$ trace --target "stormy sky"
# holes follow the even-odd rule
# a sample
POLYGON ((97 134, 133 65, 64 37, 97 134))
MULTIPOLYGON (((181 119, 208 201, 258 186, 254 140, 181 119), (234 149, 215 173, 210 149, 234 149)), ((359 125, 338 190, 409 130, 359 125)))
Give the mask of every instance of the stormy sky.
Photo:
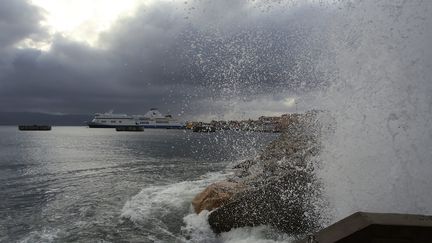
POLYGON ((316 69, 314 61, 320 54, 320 39, 315 34, 325 26, 327 8, 318 7, 305 1, 189 0, 185 1, 169 0, 164 1, 140 0, 115 1, 103 0, 93 1, 43 0, 2 0, 0 11, 0 111, 39 112, 49 113, 86 114, 111 110, 122 113, 141 114, 155 106, 162 111, 187 118, 224 117, 255 117, 259 115, 281 114, 295 111, 297 97, 314 91, 327 84, 316 69))

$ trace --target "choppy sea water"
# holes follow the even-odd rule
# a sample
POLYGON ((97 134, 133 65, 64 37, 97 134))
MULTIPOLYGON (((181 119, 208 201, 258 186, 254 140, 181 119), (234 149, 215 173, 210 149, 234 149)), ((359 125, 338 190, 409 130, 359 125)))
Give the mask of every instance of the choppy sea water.
MULTIPOLYGON (((225 168, 232 163, 247 157, 254 157, 259 150, 278 135, 273 134, 229 132, 206 134, 180 130, 154 130, 148 129, 141 133, 125 132, 117 132, 112 129, 91 129, 83 127, 55 127, 49 132, 34 131, 20 132, 16 127, 0 126, 0 242, 7 242, 229 242, 233 236, 229 235, 218 237, 214 236, 206 225, 205 215, 196 216, 192 212, 190 205, 191 199, 207 185, 222 178, 228 173, 225 168)), ((250 239, 251 235, 247 230, 237 233, 238 239, 250 239)), ((264 229, 256 228, 254 234, 261 234, 264 229)))

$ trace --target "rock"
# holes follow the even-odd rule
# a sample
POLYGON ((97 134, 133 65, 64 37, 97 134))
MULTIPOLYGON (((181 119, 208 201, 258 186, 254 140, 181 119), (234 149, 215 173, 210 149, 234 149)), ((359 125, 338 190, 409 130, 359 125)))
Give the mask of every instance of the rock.
POLYGON ((320 125, 315 122, 315 117, 300 117, 294 122, 286 126, 286 130, 275 140, 269 144, 255 160, 246 160, 233 168, 240 170, 235 173, 237 181, 247 186, 248 190, 238 192, 220 207, 209 214, 208 221, 214 232, 218 233, 228 231, 234 228, 249 226, 270 225, 286 233, 295 235, 309 233, 317 230, 323 221, 320 210, 325 203, 321 196, 321 189, 320 184, 314 172, 314 168, 316 157, 319 153, 321 146, 319 138, 320 134, 320 125))
POLYGON ((244 189, 244 185, 234 182, 223 181, 219 182, 209 185, 205 190, 200 193, 193 199, 192 204, 196 213, 199 214, 203 210, 208 210, 210 211, 223 205, 227 203, 232 197, 236 193, 244 189))
POLYGON ((316 192, 314 188, 314 178, 306 171, 294 171, 284 176, 269 178, 266 184, 237 194, 235 198, 209 214, 208 221, 213 231, 217 233, 225 232, 238 227, 266 225, 271 225, 286 233, 295 234, 303 234, 315 230, 318 226, 317 216, 313 203, 316 192))
MULTIPOLYGON (((258 161, 250 159, 241 162, 233 166, 232 169, 234 169, 234 176, 238 178, 243 178, 249 176, 251 173, 251 167, 254 167, 258 161)), ((237 180, 236 178, 235 180, 237 180)))
POLYGON ((255 164, 256 164, 256 161, 251 159, 247 160, 245 160, 233 166, 232 168, 235 169, 247 170, 248 169, 255 164))

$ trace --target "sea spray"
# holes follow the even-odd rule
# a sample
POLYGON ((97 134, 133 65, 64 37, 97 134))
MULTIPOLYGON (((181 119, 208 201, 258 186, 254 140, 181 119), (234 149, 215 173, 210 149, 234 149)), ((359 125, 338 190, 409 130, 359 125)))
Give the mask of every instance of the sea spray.
MULTIPOLYGON (((268 50, 272 44, 270 35, 244 31, 227 37, 218 36, 219 32, 210 35, 198 31, 191 34, 194 49, 190 55, 195 55, 200 70, 209 82, 205 89, 221 91, 222 97, 217 96, 210 102, 237 113, 242 112, 241 102, 247 103, 272 88, 282 93, 297 91, 296 106, 303 110, 316 108, 328 111, 334 119, 334 133, 321 137, 323 146, 319 155, 315 157, 320 178, 324 183, 325 196, 330 202, 334 221, 358 210, 386 212, 432 213, 430 202, 432 198, 429 194, 432 166, 430 162, 432 142, 431 56, 431 3, 423 1, 355 1, 322 3, 322 10, 330 16, 323 16, 320 28, 312 28, 304 36, 292 31, 293 38, 283 39, 282 44, 292 40, 300 41, 302 45, 288 46, 284 49, 297 48, 301 50, 294 53, 277 51, 265 59, 259 59, 256 49, 268 50), (268 82, 269 75, 261 71, 269 67, 273 68, 270 76, 278 82, 268 82), (242 98, 243 92, 256 94, 253 98, 242 98), (248 42, 252 48, 240 49, 248 42), (291 67, 293 58, 295 69, 283 70, 291 67), (215 58, 222 63, 214 62, 215 58)), ((260 232, 261 228, 241 228, 222 234, 218 241, 205 225, 206 215, 187 215, 184 219, 187 225, 182 229, 190 234, 184 241, 198 242, 202 239, 213 239, 217 242, 233 240, 232 235, 245 236, 244 232, 260 232)), ((124 217, 139 222, 144 214, 135 218, 132 213, 124 213, 124 217)), ((290 22, 293 30, 306 26, 290 22)), ((272 36, 284 36, 283 30, 272 36)), ((210 183, 202 182, 202 187, 210 183)), ((214 112, 209 104, 210 113, 214 112)), ((322 212, 327 212, 327 208, 323 208, 322 212)), ((286 110, 291 107, 282 107, 286 110)))
POLYGON ((291 242, 295 240, 287 234, 282 233, 269 226, 246 227, 234 229, 230 231, 216 235, 211 229, 208 223, 208 217, 209 211, 205 210, 198 214, 190 214, 184 217, 185 226, 182 227, 183 237, 185 235, 184 242, 191 243, 211 242, 212 243, 239 243, 243 242, 266 243, 291 242))
MULTIPOLYGON (((299 115, 292 115, 283 133, 263 150, 257 158, 242 162, 234 167, 236 170, 234 176, 227 179, 227 180, 244 188, 233 195, 216 209, 209 214, 208 221, 213 231, 217 233, 222 233, 249 226, 267 225, 296 238, 300 238, 304 235, 318 230, 326 219, 323 208, 326 204, 322 197, 321 184, 315 174, 315 167, 319 162, 318 157, 321 146, 320 139, 321 133, 329 128, 317 120, 318 115, 325 112, 314 111, 299 115)), ((218 197, 214 191, 206 194, 209 203, 216 202, 223 199, 224 195, 218 197)), ((206 190, 212 190, 210 185, 206 190)))
POLYGON ((321 59, 319 65, 326 79, 331 80, 331 86, 323 89, 325 94, 319 98, 320 107, 330 111, 335 118, 336 129, 334 135, 326 139, 321 158, 325 161, 320 175, 326 185, 326 192, 332 204, 335 220, 346 216, 356 211, 368 211, 425 214, 432 214, 431 178, 432 174, 432 50, 431 46, 432 34, 432 1, 385 1, 352 1, 342 5, 329 23, 326 40, 327 46, 325 58, 321 59))

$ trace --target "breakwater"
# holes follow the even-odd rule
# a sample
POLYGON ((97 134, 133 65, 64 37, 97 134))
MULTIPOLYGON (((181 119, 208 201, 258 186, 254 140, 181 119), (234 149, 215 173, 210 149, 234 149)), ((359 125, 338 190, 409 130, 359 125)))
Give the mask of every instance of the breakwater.
POLYGON ((264 149, 260 155, 253 159, 243 161, 237 164, 233 168, 235 172, 233 176, 228 177, 225 181, 210 185, 206 190, 196 196, 193 202, 195 210, 199 213, 203 209, 212 210, 208 217, 208 221, 213 231, 217 233, 229 231, 235 228, 249 226, 270 225, 285 233, 297 236, 301 236, 315 231, 321 227, 326 221, 327 216, 323 210, 326 202, 322 196, 321 183, 315 172, 320 163, 317 157, 321 149, 321 137, 324 133, 331 132, 333 126, 319 122, 318 117, 324 113, 311 112, 302 115, 294 122, 289 123, 281 135, 264 149))

